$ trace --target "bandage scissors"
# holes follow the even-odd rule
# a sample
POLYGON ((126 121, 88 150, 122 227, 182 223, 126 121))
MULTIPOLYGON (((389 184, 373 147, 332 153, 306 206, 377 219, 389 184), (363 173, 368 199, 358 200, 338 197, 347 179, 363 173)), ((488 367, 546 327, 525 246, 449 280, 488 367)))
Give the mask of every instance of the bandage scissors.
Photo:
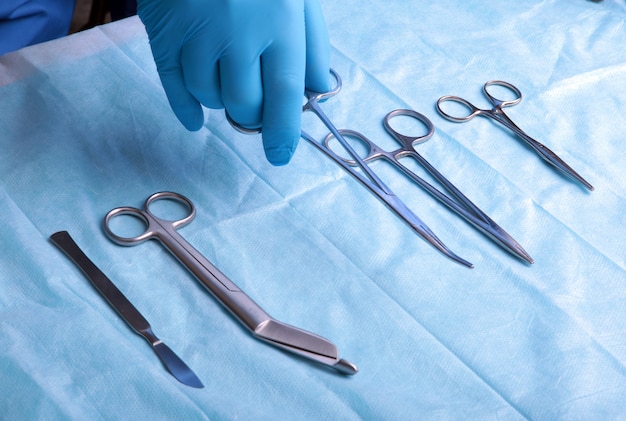
POLYGON ((232 282, 179 234, 177 230, 190 223, 196 215, 195 205, 183 195, 172 192, 158 192, 148 197, 142 210, 132 207, 118 207, 108 212, 104 220, 104 230, 111 240, 123 246, 132 246, 151 239, 156 239, 186 267, 234 316, 258 338, 278 347, 333 368, 344 374, 355 374, 358 370, 356 366, 345 360, 339 358, 336 346, 326 339, 314 334, 283 323, 272 318, 257 304, 232 282), (121 215, 130 215, 144 222, 145 230, 141 234, 131 237, 126 237, 115 234, 111 227, 111 221, 121 215), (170 221, 156 216, 150 209, 151 205, 160 200, 170 200, 184 205, 189 213, 181 219, 170 221))
MULTIPOLYGON (((529 263, 534 262, 531 256, 505 231, 474 204, 457 188, 415 150, 415 146, 430 139, 434 132, 434 127, 431 121, 425 116, 413 110, 403 109, 398 109, 387 114, 383 121, 383 125, 392 138, 400 144, 400 148, 392 151, 385 151, 361 133, 351 130, 338 130, 345 137, 354 138, 365 146, 365 153, 361 160, 367 163, 377 160, 384 160, 399 170, 433 197, 438 200, 489 237, 506 250, 529 263), (423 123, 427 130, 425 134, 418 136, 408 136, 400 133, 391 126, 390 121, 396 116, 403 116, 413 118, 423 123), (411 157, 418 163, 439 183, 448 191, 452 198, 436 188, 404 165, 401 160, 411 157)), ((331 132, 324 140, 324 147, 331 151, 330 141, 335 137, 331 132)), ((351 166, 357 164, 352 159, 342 159, 351 166)), ((337 154, 335 160, 341 159, 337 154)))
MULTIPOLYGON (((458 263, 472 269, 473 264, 453 253, 432 231, 425 223, 410 210, 359 156, 321 109, 319 103, 335 95, 341 90, 342 84, 340 76, 331 68, 330 72, 336 82, 335 87, 327 92, 321 93, 305 89, 306 102, 303 106, 303 112, 309 111, 313 112, 336 138, 352 157, 356 166, 360 168, 362 172, 355 171, 352 165, 337 157, 331 150, 304 131, 301 132, 301 137, 306 140, 333 160, 360 182, 413 230, 430 244, 447 257, 458 263)), ((246 134, 260 133, 261 129, 253 129, 245 128, 238 124, 226 113, 226 118, 235 129, 246 134)))
POLYGON ((440 114, 445 118, 454 122, 465 122, 470 120, 479 115, 487 117, 496 121, 503 125, 512 131, 534 149, 539 156, 569 177, 581 183, 589 190, 594 190, 594 187, 575 171, 552 151, 547 147, 531 137, 518 127, 504 112, 503 108, 516 105, 521 101, 522 97, 521 91, 511 83, 499 80, 492 80, 485 83, 483 87, 483 92, 493 106, 490 110, 478 108, 468 101, 457 96, 448 95, 440 98, 437 102, 437 108, 440 114), (462 116, 453 115, 443 110, 442 105, 446 102, 452 102, 460 104, 470 112, 462 116), (497 98, 488 91, 490 86, 499 86, 509 90, 514 94, 514 98, 509 100, 502 100, 497 98))

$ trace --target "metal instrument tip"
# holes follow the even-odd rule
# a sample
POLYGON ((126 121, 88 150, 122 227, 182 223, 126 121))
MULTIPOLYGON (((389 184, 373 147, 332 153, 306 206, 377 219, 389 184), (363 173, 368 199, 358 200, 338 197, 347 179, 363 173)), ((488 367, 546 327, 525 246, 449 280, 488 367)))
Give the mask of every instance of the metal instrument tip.
POLYGON ((343 359, 339 359, 339 361, 332 367, 334 368, 338 371, 343 374, 349 375, 353 375, 357 373, 359 371, 358 370, 357 366, 350 362, 343 359))

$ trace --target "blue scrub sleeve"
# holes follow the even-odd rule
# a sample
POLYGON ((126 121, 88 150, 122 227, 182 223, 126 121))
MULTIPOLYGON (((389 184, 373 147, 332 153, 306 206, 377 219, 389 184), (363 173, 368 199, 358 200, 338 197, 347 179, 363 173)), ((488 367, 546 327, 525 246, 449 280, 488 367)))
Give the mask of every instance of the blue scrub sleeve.
POLYGON ((73 15, 75 0, 1 0, 0 5, 0 55, 31 45, 57 38, 67 35, 73 15))

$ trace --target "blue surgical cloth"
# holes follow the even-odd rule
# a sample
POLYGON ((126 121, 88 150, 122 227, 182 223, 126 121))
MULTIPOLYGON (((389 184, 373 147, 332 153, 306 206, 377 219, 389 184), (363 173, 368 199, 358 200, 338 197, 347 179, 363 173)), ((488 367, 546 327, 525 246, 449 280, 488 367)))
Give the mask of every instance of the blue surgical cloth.
MULTIPOLYGON (((206 110, 204 129, 190 134, 176 120, 162 91, 141 21, 134 17, 0 57, 0 325, 1 418, 9 420, 124 419, 193 420, 277 419, 616 420, 626 415, 626 118, 626 6, 622 0, 485 2, 467 0, 358 2, 323 1, 333 47, 332 64, 343 80, 343 91, 320 106, 338 127, 358 130, 387 149, 394 146, 381 125, 385 113, 400 107, 423 113, 435 123, 435 136, 417 148, 423 156, 520 243, 536 259, 533 266, 520 262, 387 166, 372 164, 390 187, 455 252, 476 265, 470 270, 449 261, 415 234, 343 170, 303 140, 289 166, 277 168, 265 162, 259 137, 235 133, 220 111, 206 110), (328 338, 361 371, 347 378, 254 339, 156 240, 127 248, 113 244, 102 231, 103 215, 115 206, 140 206, 151 193, 167 190, 183 193, 197 205, 197 218, 179 232, 274 318, 328 338), (184 387, 165 371, 146 342, 132 332, 48 238, 65 229, 153 325, 154 332, 190 366, 205 384, 204 390, 184 387), (592 193, 559 174, 510 132, 481 117, 460 125, 440 118, 434 106, 440 95, 456 94, 482 107, 489 106, 480 89, 491 78, 511 82, 523 92, 522 102, 506 111, 522 129, 550 148, 595 186, 592 193)), ((302 127, 319 140, 328 132, 307 112, 302 127)))

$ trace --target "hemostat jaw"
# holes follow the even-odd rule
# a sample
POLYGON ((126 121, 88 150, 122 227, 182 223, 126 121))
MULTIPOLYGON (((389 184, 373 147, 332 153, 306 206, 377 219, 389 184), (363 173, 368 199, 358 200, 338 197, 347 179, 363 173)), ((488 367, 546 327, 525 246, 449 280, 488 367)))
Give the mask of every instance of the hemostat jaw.
POLYGON ((505 249, 528 263, 533 265, 534 260, 526 250, 520 245, 511 237, 502 230, 501 231, 505 234, 501 234, 495 238, 502 243, 505 249))
POLYGON ((278 347, 333 368, 343 374, 352 375, 358 373, 358 368, 353 364, 338 357, 338 351, 335 345, 323 337, 314 334, 272 319, 270 319, 258 325, 254 330, 255 336, 278 347))

